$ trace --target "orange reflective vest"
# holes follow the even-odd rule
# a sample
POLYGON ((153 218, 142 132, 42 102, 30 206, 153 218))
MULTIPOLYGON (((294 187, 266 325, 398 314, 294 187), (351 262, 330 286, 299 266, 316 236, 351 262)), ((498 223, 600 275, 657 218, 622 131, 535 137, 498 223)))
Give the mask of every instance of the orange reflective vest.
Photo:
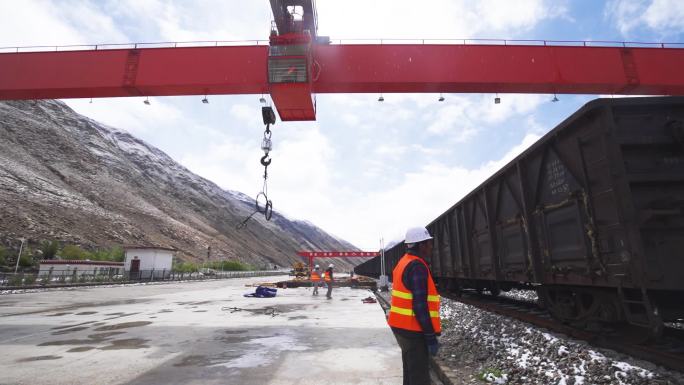
POLYGON ((330 275, 330 271, 326 270, 324 273, 324 280, 327 282, 333 281, 332 280, 330 275))
POLYGON ((321 277, 319 272, 315 270, 311 271, 311 281, 317 282, 321 280, 321 277))
POLYGON ((413 293, 405 287, 402 279, 404 271, 408 264, 414 261, 420 262, 427 268, 428 274, 428 308, 432 323, 435 333, 441 333, 440 308, 440 297, 435 285, 429 268, 422 258, 409 254, 405 254, 400 260, 393 271, 393 286, 390 311, 388 319, 388 324, 392 327, 413 331, 421 332, 423 331, 417 319, 413 310, 413 293))

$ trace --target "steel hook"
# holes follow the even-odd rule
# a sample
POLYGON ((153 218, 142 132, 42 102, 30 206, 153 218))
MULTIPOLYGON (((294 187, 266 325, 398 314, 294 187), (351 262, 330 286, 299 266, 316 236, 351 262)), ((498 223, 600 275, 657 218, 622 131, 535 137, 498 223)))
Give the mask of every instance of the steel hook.
POLYGON ((266 205, 264 214, 267 221, 270 221, 273 211, 272 205, 272 201, 270 200, 268 200, 266 205))
POLYGON ((267 154, 261 158, 261 164, 264 166, 269 166, 272 160, 270 159, 266 159, 270 156, 267 154))

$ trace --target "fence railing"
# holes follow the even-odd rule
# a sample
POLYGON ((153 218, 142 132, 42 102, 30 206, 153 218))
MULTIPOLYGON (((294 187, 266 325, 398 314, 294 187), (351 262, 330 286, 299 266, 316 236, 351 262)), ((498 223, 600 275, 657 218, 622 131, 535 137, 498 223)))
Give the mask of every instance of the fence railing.
POLYGON ((83 285, 92 285, 126 283, 155 282, 160 281, 176 281, 222 279, 256 277, 262 276, 285 275, 289 273, 282 271, 215 271, 211 270, 196 272, 176 272, 164 269, 156 270, 152 269, 133 272, 127 272, 116 274, 109 272, 77 271, 60 271, 52 273, 0 273, 0 289, 36 287, 53 287, 83 285))
MULTIPOLYGON (((449 38, 409 39, 375 38, 373 39, 338 39, 330 40, 329 44, 333 45, 378 44, 386 45, 395 44, 451 45, 516 45, 604 47, 653 48, 684 48, 684 42, 652 42, 630 41, 590 40, 555 40, 533 39, 488 39, 468 38, 462 39, 449 38)), ((96 51, 122 49, 162 48, 218 47, 229 46, 269 46, 269 40, 215 40, 213 41, 149 42, 98 44, 47 45, 33 46, 16 46, 0 47, 0 53, 40 52, 55 51, 96 51)))

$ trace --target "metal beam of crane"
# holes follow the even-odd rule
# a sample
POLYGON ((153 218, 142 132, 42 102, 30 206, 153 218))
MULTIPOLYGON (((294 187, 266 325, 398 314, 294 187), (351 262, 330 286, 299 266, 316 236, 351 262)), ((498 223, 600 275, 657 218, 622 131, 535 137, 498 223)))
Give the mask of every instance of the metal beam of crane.
MULTIPOLYGON (((311 93, 531 93, 649 95, 684 95, 684 48, 603 47, 532 45, 465 45, 391 44, 337 45, 314 44, 312 50, 311 93)), ((261 94, 271 92, 268 76, 268 46, 238 46, 123 49, 76 51, 0 53, 0 99, 92 98, 105 97, 235 94, 261 94)))

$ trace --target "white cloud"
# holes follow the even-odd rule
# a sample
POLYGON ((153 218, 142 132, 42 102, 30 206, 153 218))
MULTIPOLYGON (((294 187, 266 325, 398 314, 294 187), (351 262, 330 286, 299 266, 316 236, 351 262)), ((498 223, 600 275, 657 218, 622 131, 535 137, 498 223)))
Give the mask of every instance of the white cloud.
POLYGON ((205 149, 201 152, 189 152, 178 161, 193 172, 215 183, 225 189, 239 191, 254 197, 261 189, 263 181, 262 177, 263 169, 258 165, 259 158, 263 155, 253 143, 241 142, 235 140, 214 144, 207 144, 205 149))
POLYGON ((267 2, 249 1, 172 1, 150 0, 141 1, 137 0, 109 0, 107 8, 112 12, 133 21, 145 19, 146 25, 136 27, 157 38, 166 41, 192 41, 241 40, 267 39, 271 17, 271 12, 267 2), (245 17, 236 17, 237 13, 245 17))
POLYGON ((376 241, 381 234, 386 239, 398 239, 402 237, 407 227, 426 224, 438 216, 540 138, 539 134, 528 134, 500 159, 488 162, 480 167, 469 169, 455 165, 450 165, 436 161, 426 165, 416 172, 407 173, 400 182, 371 193, 360 193, 345 201, 338 201, 337 205, 345 210, 332 210, 321 215, 312 216, 314 223, 325 224, 324 228, 328 229, 344 238, 356 241, 358 246, 366 248, 378 247, 376 241))
POLYGON ((504 0, 482 0, 478 1, 460 0, 438 0, 417 2, 409 0, 354 0, 342 2, 334 1, 317 1, 319 20, 319 34, 328 35, 335 39, 374 39, 387 38, 414 39, 436 39, 509 36, 514 34, 531 30, 541 21, 565 16, 567 12, 564 2, 537 0, 508 1, 504 0), (354 28, 350 28, 350 21, 353 21, 354 28))
POLYGON ((68 99, 64 101, 77 112, 107 125, 125 130, 135 135, 149 134, 151 130, 160 130, 178 124, 178 120, 184 118, 181 112, 162 98, 150 98, 150 106, 143 103, 144 98, 112 98, 94 99, 91 104, 90 99, 68 99))
POLYGON ((13 46, 89 44, 108 42, 124 42, 129 39, 115 26, 113 20, 106 14, 87 2, 66 1, 58 3, 54 2, 30 0, 0 2, 0 47, 13 46))
POLYGON ((684 32, 684 2, 680 0, 614 0, 607 4, 604 10, 605 17, 613 21, 613 22, 623 36, 630 37, 634 31, 640 28, 646 28, 657 33, 663 37, 674 36, 680 33, 684 32))
POLYGON ((428 127, 427 131, 434 134, 444 134, 449 133, 455 142, 464 142, 471 138, 477 131, 472 122, 467 111, 468 107, 464 104, 448 105, 439 109, 436 114, 435 118, 428 127))
POLYGON ((497 124, 505 121, 516 115, 525 115, 535 110, 539 105, 545 101, 545 96, 528 94, 507 94, 501 96, 501 104, 495 104, 491 95, 474 95, 470 96, 454 95, 448 95, 445 103, 442 108, 437 109, 431 124, 426 130, 434 134, 442 134, 449 133, 454 142, 466 142, 477 133, 480 128, 486 125, 497 124))
POLYGON ((234 118, 242 121, 249 122, 253 122, 255 117, 255 111, 254 107, 246 104, 234 104, 230 106, 230 115, 234 118))

